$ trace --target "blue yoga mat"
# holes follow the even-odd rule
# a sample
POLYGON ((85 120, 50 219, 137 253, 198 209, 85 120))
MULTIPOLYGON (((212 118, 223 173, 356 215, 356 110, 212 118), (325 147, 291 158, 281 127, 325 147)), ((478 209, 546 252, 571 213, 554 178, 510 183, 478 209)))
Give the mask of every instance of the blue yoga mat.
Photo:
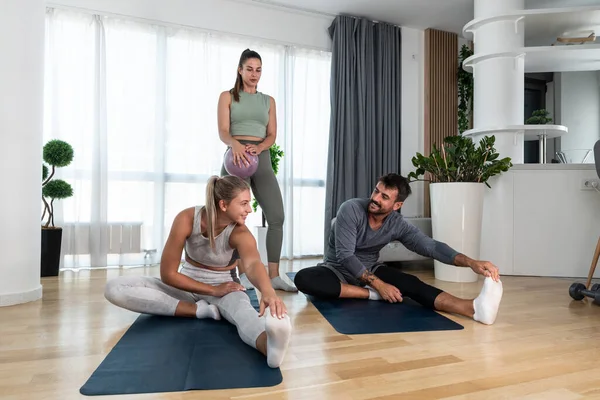
MULTIPOLYGON (((465 329, 461 325, 432 310, 425 308, 409 298, 404 298, 402 303, 390 303, 383 301, 375 301, 359 299, 343 299, 325 300, 306 295, 309 300, 337 332, 348 335, 429 331, 454 330, 465 329)), ((286 274, 293 280, 296 273, 286 274)))
MULTIPOLYGON (((281 370, 268 367, 265 357, 240 339, 236 328, 226 320, 216 321, 209 319, 201 320, 189 318, 164 317, 141 315, 132 325, 80 390, 81 395, 107 395, 148 393, 262 387, 274 386, 282 382, 281 370)), ((254 307, 258 310, 258 302, 255 290, 249 290, 248 294, 254 307)))

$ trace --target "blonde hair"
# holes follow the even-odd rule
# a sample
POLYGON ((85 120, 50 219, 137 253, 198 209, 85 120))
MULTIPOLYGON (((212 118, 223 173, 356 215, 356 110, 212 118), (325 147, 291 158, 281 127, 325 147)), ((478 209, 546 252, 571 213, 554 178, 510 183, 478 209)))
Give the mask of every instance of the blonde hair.
POLYGON ((226 177, 211 176, 208 181, 206 188, 206 204, 205 208, 207 217, 207 231, 210 245, 213 250, 215 249, 215 231, 217 216, 217 211, 221 200, 229 202, 235 198, 240 193, 245 190, 249 190, 250 188, 247 182, 236 176, 224 176, 226 177))

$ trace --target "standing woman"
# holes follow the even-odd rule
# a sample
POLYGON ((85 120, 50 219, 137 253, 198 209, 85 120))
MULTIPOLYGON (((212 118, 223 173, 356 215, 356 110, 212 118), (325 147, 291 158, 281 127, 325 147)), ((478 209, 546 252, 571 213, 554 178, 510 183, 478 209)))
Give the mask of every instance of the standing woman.
MULTIPOLYGON (((279 264, 283 239, 284 210, 281 192, 271 164, 269 148, 275 143, 277 131, 276 109, 275 100, 270 96, 257 91, 257 87, 262 71, 262 59, 257 52, 247 49, 242 54, 238 65, 236 82, 233 88, 220 94, 218 105, 218 126, 220 139, 232 150, 235 165, 249 164, 245 152, 259 156, 259 163, 257 171, 250 179, 252 191, 265 215, 268 225, 266 246, 267 250, 269 275, 273 288, 288 291, 298 291, 294 285, 283 280, 279 274, 279 264)), ((244 286, 251 287, 243 273, 240 277, 244 286)), ((222 176, 228 175, 223 165, 221 172, 222 176)), ((243 272, 243 265, 238 261, 238 268, 243 272)))

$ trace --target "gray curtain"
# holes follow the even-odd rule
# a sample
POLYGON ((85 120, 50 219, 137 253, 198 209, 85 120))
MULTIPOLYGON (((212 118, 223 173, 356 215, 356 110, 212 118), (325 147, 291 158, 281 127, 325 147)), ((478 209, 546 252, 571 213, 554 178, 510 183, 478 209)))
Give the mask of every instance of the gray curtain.
POLYGON ((333 41, 331 85, 331 116, 326 191, 325 220, 325 244, 328 239, 331 219, 336 215, 338 207, 348 199, 356 197, 368 197, 376 183, 378 177, 387 173, 400 171, 401 71, 401 32, 399 27, 384 23, 377 23, 364 19, 338 15, 328 30, 333 41))

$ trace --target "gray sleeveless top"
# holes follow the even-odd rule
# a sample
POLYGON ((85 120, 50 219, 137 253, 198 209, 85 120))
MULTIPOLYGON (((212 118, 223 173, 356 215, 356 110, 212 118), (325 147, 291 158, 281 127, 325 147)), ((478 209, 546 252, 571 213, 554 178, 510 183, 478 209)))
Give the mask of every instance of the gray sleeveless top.
POLYGON ((229 239, 232 232, 236 225, 235 223, 228 225, 220 234, 215 237, 215 250, 212 249, 208 237, 203 236, 201 230, 201 213, 205 206, 196 206, 195 209, 192 234, 186 239, 185 248, 186 254, 193 260, 200 264, 211 267, 226 267, 230 262, 232 257, 233 251, 229 244, 229 239))

